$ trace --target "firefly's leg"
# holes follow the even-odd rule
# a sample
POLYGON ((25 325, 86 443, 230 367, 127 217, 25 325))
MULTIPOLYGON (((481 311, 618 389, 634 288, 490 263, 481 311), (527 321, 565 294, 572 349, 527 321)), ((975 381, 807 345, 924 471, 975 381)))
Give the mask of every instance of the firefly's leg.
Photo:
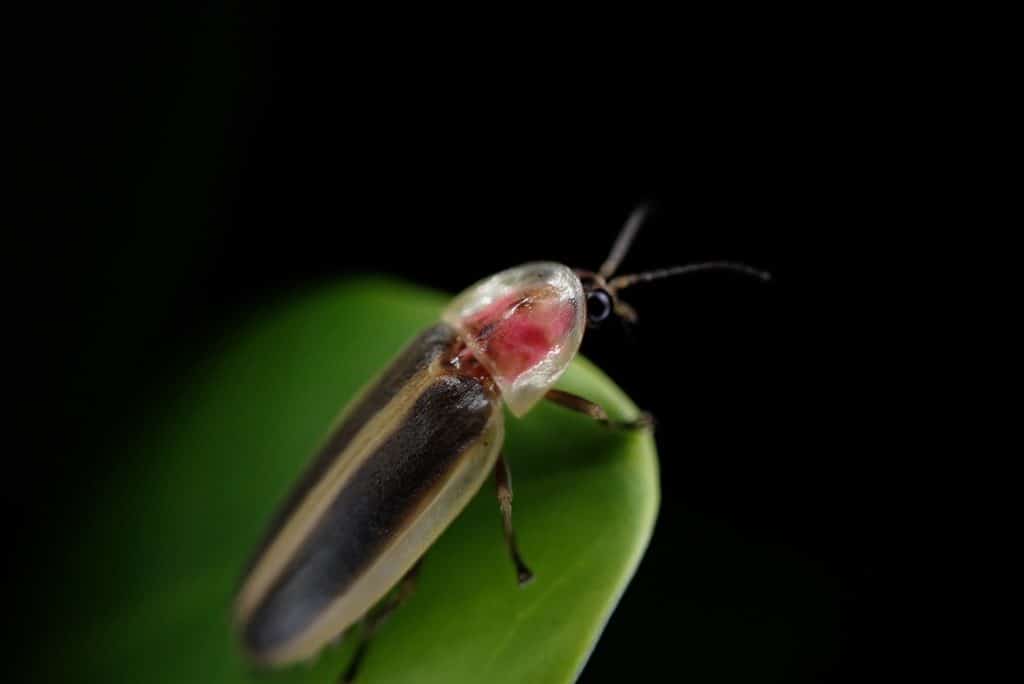
POLYGON ((564 407, 587 415, 605 426, 616 429, 625 429, 629 430, 646 428, 653 425, 653 418, 648 412, 642 412, 640 416, 634 420, 624 421, 612 420, 600 405, 584 398, 561 390, 551 389, 546 393, 545 398, 564 407))
POLYGON ((494 468, 497 491, 497 495, 502 515, 505 540, 511 557, 516 568, 519 584, 524 585, 530 582, 533 578, 533 573, 526 565, 520 555, 512 522, 512 502, 513 494, 511 484, 511 473, 502 453, 498 458, 494 468))
POLYGON ((415 589, 415 583, 423 560, 419 560, 402 579, 394 592, 374 608, 363 618, 360 641, 350 663, 339 681, 343 684, 349 684, 353 682, 366 655, 370 642, 377 630, 395 610, 411 597, 415 589))

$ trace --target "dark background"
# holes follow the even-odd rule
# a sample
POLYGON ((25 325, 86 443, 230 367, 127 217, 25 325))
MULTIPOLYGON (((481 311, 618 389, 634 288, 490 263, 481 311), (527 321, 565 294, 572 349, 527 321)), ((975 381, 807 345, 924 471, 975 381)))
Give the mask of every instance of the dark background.
POLYGON ((617 45, 614 33, 573 30, 585 45, 568 46, 569 28, 539 39, 499 41, 482 29, 460 44, 398 30, 369 45, 359 41, 363 24, 335 9, 322 13, 272 5, 244 11, 215 3, 203 10, 178 7, 119 17, 86 51, 59 61, 69 85, 43 119, 53 126, 27 174, 58 199, 38 205, 44 223, 62 228, 29 236, 47 273, 28 288, 46 305, 35 310, 47 388, 30 398, 60 420, 49 456, 29 465, 28 483, 44 483, 60 506, 42 504, 31 486, 9 495, 29 524, 18 534, 37 539, 70 524, 90 502, 90 481, 117 467, 96 444, 146 417, 165 387, 249 311, 300 289, 358 272, 380 272, 453 293, 486 274, 535 258, 596 269, 632 206, 644 200, 656 208, 624 266, 627 271, 716 258, 747 261, 776 275, 769 285, 728 274, 701 275, 637 289, 627 297, 642 317, 637 327, 588 333, 583 350, 657 419, 664 500, 653 544, 583 675, 582 682, 617 682, 638 674, 671 681, 845 681, 884 672, 894 642, 892 561, 901 467, 876 437, 889 418, 865 396, 874 375, 883 313, 875 307, 880 266, 864 254, 885 253, 897 239, 891 202, 906 187, 883 103, 851 96, 857 78, 821 44, 783 40, 752 18, 619 25, 640 44, 617 45), (702 615, 706 629, 679 629, 675 614, 702 615))

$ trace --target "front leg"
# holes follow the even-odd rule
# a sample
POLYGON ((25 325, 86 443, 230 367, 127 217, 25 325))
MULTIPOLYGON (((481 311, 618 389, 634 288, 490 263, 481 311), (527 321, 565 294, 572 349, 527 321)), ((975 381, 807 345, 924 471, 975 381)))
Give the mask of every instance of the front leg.
POLYGON ((564 407, 587 415, 603 425, 615 429, 631 430, 648 428, 653 425, 653 418, 648 412, 641 412, 640 416, 634 420, 624 421, 612 420, 600 405, 577 395, 557 389, 551 389, 545 394, 545 399, 564 407))

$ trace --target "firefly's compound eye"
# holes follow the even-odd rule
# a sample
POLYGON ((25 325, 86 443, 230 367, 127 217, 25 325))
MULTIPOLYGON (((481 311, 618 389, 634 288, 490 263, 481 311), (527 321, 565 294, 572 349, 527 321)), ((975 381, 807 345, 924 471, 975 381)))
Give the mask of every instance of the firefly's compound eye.
POLYGON ((597 324, 606 320, 612 312, 612 299, 608 292, 598 289, 587 293, 587 313, 588 321, 592 324, 597 324))

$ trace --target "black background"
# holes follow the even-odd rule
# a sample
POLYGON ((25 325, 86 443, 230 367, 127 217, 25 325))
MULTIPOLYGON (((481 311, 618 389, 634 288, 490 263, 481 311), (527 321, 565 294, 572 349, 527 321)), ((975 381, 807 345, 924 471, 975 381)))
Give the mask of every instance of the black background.
POLYGON ((639 44, 616 44, 617 33, 554 27, 544 39, 498 39, 479 26, 459 44, 415 30, 390 32, 366 45, 360 21, 340 13, 271 6, 246 11, 214 4, 202 11, 179 7, 120 17, 79 59, 61 59, 69 83, 44 121, 53 126, 28 172, 59 199, 39 205, 40 216, 61 229, 33 236, 48 274, 29 288, 47 305, 36 309, 51 389, 34 398, 61 419, 51 452, 30 466, 29 482, 45 483, 66 505, 43 506, 30 486, 13 497, 38 540, 89 506, 89 481, 118 466, 95 445, 154 410, 161 389, 248 312, 291 292, 356 272, 382 272, 451 292, 507 266, 540 258, 596 269, 632 206, 644 200, 655 209, 624 267, 627 271, 718 258, 745 261, 775 274, 769 285, 728 274, 709 274, 638 288, 627 297, 641 314, 638 327, 588 333, 583 350, 658 419, 664 501, 652 546, 584 673, 583 682, 619 682, 629 675, 667 681, 843 681, 883 672, 892 647, 892 551, 902 468, 876 436, 889 418, 870 399, 884 314, 876 307, 882 255, 900 238, 888 229, 902 217, 891 203, 906 186, 884 101, 851 96, 858 84, 848 61, 828 54, 828 34, 800 43, 782 39, 752 17, 618 25, 639 44))

